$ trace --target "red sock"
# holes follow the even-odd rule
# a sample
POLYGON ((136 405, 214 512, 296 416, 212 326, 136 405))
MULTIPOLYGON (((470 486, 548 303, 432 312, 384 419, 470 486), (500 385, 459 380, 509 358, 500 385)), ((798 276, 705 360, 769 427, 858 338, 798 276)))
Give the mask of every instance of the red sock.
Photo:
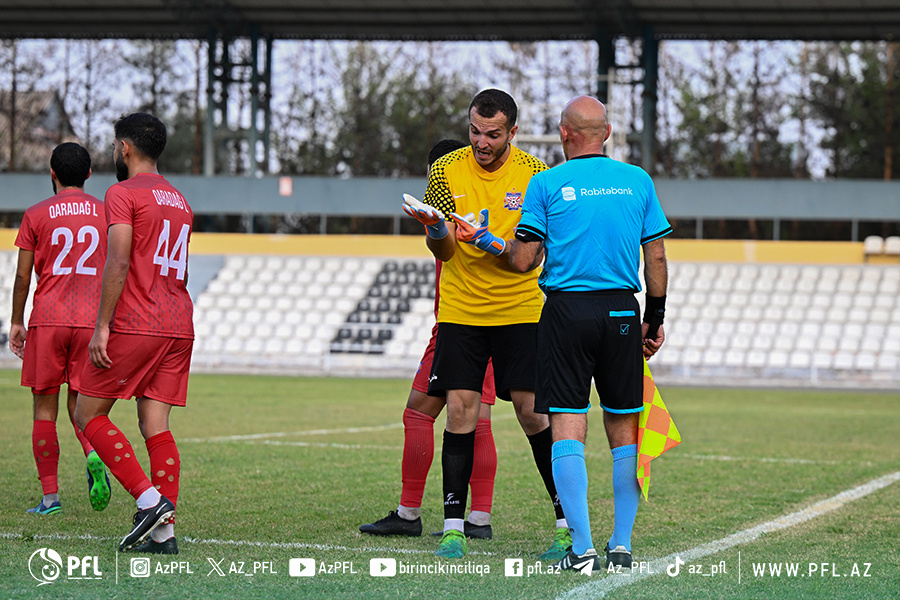
POLYGON ((154 486, 159 492, 177 506, 177 499, 179 491, 180 469, 180 456, 173 436, 170 431, 165 431, 146 440, 146 445, 150 461, 151 479, 154 486))
POLYGON ((87 456, 93 449, 93 448, 81 429, 72 421, 71 422, 73 426, 76 437, 81 444, 83 449, 84 455, 87 456))
POLYGON ((41 482, 43 495, 58 493, 58 477, 59 449, 56 422, 47 420, 34 420, 32 434, 33 454, 37 468, 39 478, 41 482))
POLYGON ((107 416, 99 416, 91 420, 84 429, 84 434, 108 469, 130 494, 136 499, 153 485, 146 476, 135 456, 133 448, 125 436, 110 420, 107 416))
POLYGON ((493 492, 497 465, 497 453, 491 427, 491 421, 487 419, 479 419, 475 431, 475 449, 473 469, 470 481, 471 499, 471 505, 470 510, 491 513, 493 492))
POLYGON ((404 434, 404 447, 402 461, 402 489, 400 502, 401 506, 418 509, 421 505, 427 476, 433 460, 434 452, 434 425, 435 419, 425 414, 406 407, 403 414, 404 434))

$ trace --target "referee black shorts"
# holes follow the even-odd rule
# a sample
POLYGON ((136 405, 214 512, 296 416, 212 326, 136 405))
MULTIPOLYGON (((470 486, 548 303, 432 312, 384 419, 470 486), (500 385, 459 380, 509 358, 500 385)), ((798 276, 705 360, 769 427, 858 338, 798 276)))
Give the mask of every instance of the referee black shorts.
POLYGON ((470 326, 443 322, 439 324, 429 385, 428 395, 445 397, 447 390, 463 390, 482 391, 488 359, 492 359, 497 397, 507 401, 511 400, 510 390, 517 389, 533 391, 535 387, 535 374, 537 331, 537 323, 488 326, 470 326))
POLYGON ((643 364, 641 322, 638 302, 631 291, 599 292, 550 292, 544 305, 538 329, 538 354, 535 412, 542 413, 562 412, 585 413, 590 407, 590 384, 593 377, 603 410, 614 413, 642 412, 643 364))

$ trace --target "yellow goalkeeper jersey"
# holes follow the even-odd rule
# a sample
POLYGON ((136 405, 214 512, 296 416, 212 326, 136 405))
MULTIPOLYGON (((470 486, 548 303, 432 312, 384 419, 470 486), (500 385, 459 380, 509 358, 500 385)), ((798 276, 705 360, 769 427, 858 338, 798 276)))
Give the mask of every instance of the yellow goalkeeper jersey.
MULTIPOLYGON (((495 257, 469 244, 457 241, 454 257, 443 264, 441 272, 438 321, 466 325, 503 325, 538 322, 543 304, 543 295, 537 284, 540 268, 522 275, 509 269, 506 257, 495 257)), ((489 231, 503 240, 510 240, 519 221, 526 189, 532 175, 547 169, 546 163, 511 145, 507 161, 496 172, 487 172, 477 163, 470 145, 446 155, 435 162, 430 173, 424 202, 439 209, 449 220, 449 213, 478 215, 482 208, 489 209, 489 231)))

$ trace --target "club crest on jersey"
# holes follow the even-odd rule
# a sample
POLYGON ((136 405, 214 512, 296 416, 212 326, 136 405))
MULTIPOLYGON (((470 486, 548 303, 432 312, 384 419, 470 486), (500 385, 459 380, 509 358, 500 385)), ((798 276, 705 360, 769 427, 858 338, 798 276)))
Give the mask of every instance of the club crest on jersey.
POLYGON ((521 210, 523 201, 522 194, 523 193, 517 192, 514 187, 512 191, 506 193, 505 201, 504 206, 507 210, 514 211, 521 210))

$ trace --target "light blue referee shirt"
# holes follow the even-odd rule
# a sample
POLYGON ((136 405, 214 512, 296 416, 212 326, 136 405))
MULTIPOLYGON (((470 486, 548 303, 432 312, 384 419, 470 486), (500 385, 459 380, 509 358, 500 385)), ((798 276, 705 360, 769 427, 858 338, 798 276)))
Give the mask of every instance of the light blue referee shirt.
POLYGON ((544 241, 546 260, 538 283, 544 292, 565 291, 640 290, 639 270, 641 245, 671 233, 672 229, 661 207, 651 178, 643 169, 599 155, 583 155, 533 176, 528 186, 517 231, 532 233, 544 241))

